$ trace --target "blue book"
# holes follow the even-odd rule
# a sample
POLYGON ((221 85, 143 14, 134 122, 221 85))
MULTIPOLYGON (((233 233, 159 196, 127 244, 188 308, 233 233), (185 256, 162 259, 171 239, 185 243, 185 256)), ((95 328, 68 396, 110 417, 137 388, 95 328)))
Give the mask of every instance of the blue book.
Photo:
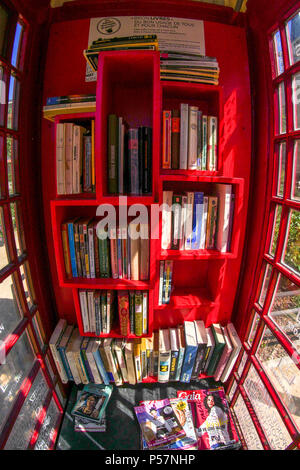
POLYGON ((194 323, 190 321, 185 321, 184 324, 185 349, 185 353, 182 366, 180 380, 181 382, 188 383, 190 382, 193 370, 198 348, 194 323))
MULTIPOLYGON (((113 381, 113 377, 112 374, 107 372, 104 366, 100 352, 99 348, 97 350, 92 352, 99 372, 104 384, 108 385, 110 381, 113 381)), ((99 342, 99 347, 101 343, 99 342)))
POLYGON ((85 337, 82 342, 81 347, 81 354, 86 372, 87 376, 88 376, 89 382, 95 383, 94 377, 91 370, 87 357, 86 352, 89 342, 90 338, 89 337, 85 337))
POLYGON ((201 225, 202 221, 203 207, 204 193, 202 192, 195 192, 194 195, 193 218, 192 227, 192 231, 191 248, 194 250, 198 250, 200 249, 200 245, 201 225))
POLYGON ((77 265, 76 260, 75 244, 74 233, 74 228, 73 223, 74 223, 76 219, 73 219, 67 222, 68 232, 69 249, 72 273, 73 277, 78 277, 77 265))
POLYGON ((74 381, 74 380, 69 364, 68 360, 66 356, 66 350, 68 343, 73 331, 74 327, 73 325, 69 325, 65 330, 65 331, 57 347, 58 350, 64 366, 67 376, 69 380, 74 381))

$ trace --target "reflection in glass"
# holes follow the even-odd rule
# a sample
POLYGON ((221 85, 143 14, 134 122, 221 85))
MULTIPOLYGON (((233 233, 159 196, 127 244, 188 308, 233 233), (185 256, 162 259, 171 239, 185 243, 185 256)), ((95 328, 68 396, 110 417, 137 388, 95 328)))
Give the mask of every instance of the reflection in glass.
POLYGON ((32 281, 31 278, 30 270, 28 262, 27 261, 22 265, 20 267, 20 271, 24 289, 25 293, 26 300, 28 305, 28 308, 31 309, 35 303, 35 298, 32 281))
POLYGON ((3 210, 2 206, 0 209, 0 269, 1 269, 8 265, 10 260, 8 248, 7 244, 7 240, 5 226, 3 210))
POLYGON ((258 302, 260 306, 263 306, 267 292, 268 287, 272 270, 272 269, 271 265, 265 262, 264 261, 263 266, 264 272, 263 277, 258 289, 259 295, 258 302))
POLYGON ((232 384, 229 391, 228 395, 229 399, 229 401, 231 401, 233 397, 237 387, 237 383, 235 379, 233 379, 232 384))
POLYGON ((294 130, 299 130, 300 128, 300 73, 298 73, 293 76, 292 81, 292 91, 293 111, 293 122, 294 130))
MULTIPOLYGON (((2 66, 0 66, 0 126, 4 126, 5 111, 6 93, 6 85, 4 73, 4 70, 2 66)), ((0 14, 1 12, 1 5, 0 7, 0 14)), ((1 23, 1 18, 0 21, 1 23)), ((1 38, 0 41, 1 43, 1 38)), ((1 36, 1 32, 0 34, 1 36)))
POLYGON ((284 67, 283 56, 280 32, 278 29, 273 35, 273 47, 275 60, 276 68, 276 76, 277 76, 284 72, 284 67))
POLYGON ((7 125, 8 129, 18 130, 19 107, 19 102, 20 84, 19 80, 12 75, 11 75, 10 79, 9 88, 8 106, 7 125))
POLYGON ((17 167, 18 151, 18 141, 11 137, 7 137, 7 169, 8 185, 9 195, 17 194, 18 190, 16 185, 17 177, 16 177, 18 169, 17 167))
POLYGON ((251 322, 251 328, 249 333, 247 342, 250 347, 252 346, 260 320, 260 316, 256 313, 254 309, 253 310, 253 314, 251 322))
POLYGON ((19 22, 17 23, 12 53, 12 58, 11 62, 13 66, 17 68, 19 67, 20 53, 21 45, 22 29, 23 29, 19 22))
POLYGON ((295 210, 290 210, 289 214, 289 218, 287 234, 285 245, 282 256, 283 263, 286 265, 298 274, 300 274, 300 212, 295 210))
POLYGON ((245 365, 248 357, 247 353, 244 351, 238 368, 237 371, 238 376, 241 377, 241 375, 243 371, 245 365))
POLYGON ((258 434, 252 420, 246 405, 241 395, 239 395, 233 407, 236 416, 247 447, 247 450, 264 450, 262 445, 258 434))
POLYGON ((293 199, 300 200, 300 140, 295 140, 294 144, 293 161, 293 176, 292 180, 291 197, 293 199))
POLYGON ((300 17, 298 12, 295 16, 286 23, 286 33, 288 45, 289 55, 289 61, 291 65, 299 61, 300 57, 300 17))
POLYGON ((269 394, 253 365, 251 365, 244 383, 244 387, 253 408, 256 414, 262 428, 263 429, 271 449, 276 450, 283 450, 290 444, 292 440, 280 416, 278 411, 269 394))
POLYGON ((14 237, 16 246, 17 254, 18 258, 24 252, 26 248, 25 246, 24 233, 22 216, 20 203, 16 202, 14 202, 10 204, 10 210, 11 214, 14 233, 14 237))
POLYGON ((274 257, 275 255, 277 244, 278 237, 280 225, 282 209, 282 205, 276 205, 273 218, 273 223, 272 234, 270 242, 269 254, 273 256, 274 257))
POLYGON ((23 315, 18 298, 18 296, 15 279, 13 275, 11 275, 4 279, 0 285, 0 340, 3 341, 7 338, 7 336, 13 332, 18 325, 23 315))
POLYGON ((34 316, 32 320, 32 324, 38 341, 41 349, 45 346, 44 339, 44 334, 40 318, 39 312, 37 311, 34 316))
POLYGON ((272 383, 275 389, 288 410, 290 415, 299 431, 300 427, 300 372, 294 362, 269 329, 266 326, 260 344, 257 351, 257 357, 260 361, 269 379, 272 383))
POLYGON ((281 142, 277 147, 278 170, 277 181, 277 188, 276 195, 282 197, 283 197, 284 193, 285 174, 286 164, 286 142, 281 142))
POLYGON ((276 134, 284 134, 286 131, 286 110, 285 89, 284 84, 283 82, 278 85, 278 86, 276 90, 276 95, 277 105, 274 110, 278 109, 278 110, 277 114, 275 111, 275 126, 276 134))
POLYGON ((34 450, 48 450, 52 445, 55 438, 56 428, 60 414, 56 404, 53 398, 52 399, 49 406, 44 420, 41 428, 39 434, 34 450))

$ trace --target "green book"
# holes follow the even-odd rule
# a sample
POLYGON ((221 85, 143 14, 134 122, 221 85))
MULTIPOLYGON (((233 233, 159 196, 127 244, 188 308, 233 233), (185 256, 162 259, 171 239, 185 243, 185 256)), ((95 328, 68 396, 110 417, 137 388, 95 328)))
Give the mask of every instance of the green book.
POLYGON ((108 157, 108 194, 118 194, 118 117, 114 114, 110 114, 108 117, 108 140, 107 144, 108 148, 107 147, 108 157))
POLYGON ((211 325, 211 330, 213 334, 215 342, 214 350, 211 358, 208 365, 207 372, 206 370, 207 375, 213 375, 215 371, 220 358, 221 358, 222 353, 226 343, 222 331, 220 324, 216 323, 211 325))

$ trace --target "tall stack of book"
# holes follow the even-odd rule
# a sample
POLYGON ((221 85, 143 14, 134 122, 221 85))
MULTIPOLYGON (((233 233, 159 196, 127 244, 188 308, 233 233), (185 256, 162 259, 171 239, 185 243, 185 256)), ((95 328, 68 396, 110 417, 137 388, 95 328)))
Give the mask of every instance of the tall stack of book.
POLYGON ((96 72, 98 68, 98 57, 99 53, 104 51, 127 50, 158 50, 158 41, 156 35, 136 35, 134 36, 121 37, 105 38, 99 38, 93 42, 88 48, 83 51, 84 57, 86 58, 87 62, 92 68, 96 72))
POLYGON ((160 77, 164 80, 172 80, 218 85, 220 69, 216 58, 181 52, 175 52, 161 52, 160 57, 160 77))
POLYGON ((181 169, 186 170, 217 171, 218 167, 218 117, 205 114, 200 110, 198 106, 193 106, 186 103, 180 103, 180 110, 163 110, 162 166, 163 169, 181 169))

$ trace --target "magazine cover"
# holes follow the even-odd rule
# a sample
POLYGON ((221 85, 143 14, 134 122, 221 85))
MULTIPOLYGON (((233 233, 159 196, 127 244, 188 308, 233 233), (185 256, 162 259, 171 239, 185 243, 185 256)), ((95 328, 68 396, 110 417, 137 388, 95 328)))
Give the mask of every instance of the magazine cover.
MULTIPOLYGON (((168 450, 197 450, 197 438, 195 432, 192 415, 189 404, 187 399, 170 398, 170 402, 172 407, 179 422, 183 428, 186 435, 169 444, 165 446, 161 447, 161 449, 168 450)), ((142 449, 145 450, 149 449, 146 440, 142 437, 142 449)), ((140 403, 143 404, 143 402, 140 403)))
POLYGON ((102 417, 111 395, 113 386, 109 385, 99 385, 89 384, 85 385, 76 403, 71 412, 72 415, 87 419, 90 421, 100 423, 102 417))
POLYGON ((205 390, 177 391, 177 397, 182 399, 187 398, 191 406, 196 434, 198 438, 198 450, 230 449, 237 448, 241 445, 229 408, 223 387, 218 387, 217 389, 205 390))
POLYGON ((102 432, 100 433, 106 432, 106 422, 105 411, 104 414, 101 419, 100 423, 92 422, 84 418, 81 418, 77 416, 74 417, 74 431, 77 432, 102 432))
POLYGON ((141 405, 134 408, 143 436, 145 439, 149 448, 156 448, 167 444, 174 441, 179 438, 185 436, 185 432, 174 411, 169 399, 164 400, 146 401, 141 405))

